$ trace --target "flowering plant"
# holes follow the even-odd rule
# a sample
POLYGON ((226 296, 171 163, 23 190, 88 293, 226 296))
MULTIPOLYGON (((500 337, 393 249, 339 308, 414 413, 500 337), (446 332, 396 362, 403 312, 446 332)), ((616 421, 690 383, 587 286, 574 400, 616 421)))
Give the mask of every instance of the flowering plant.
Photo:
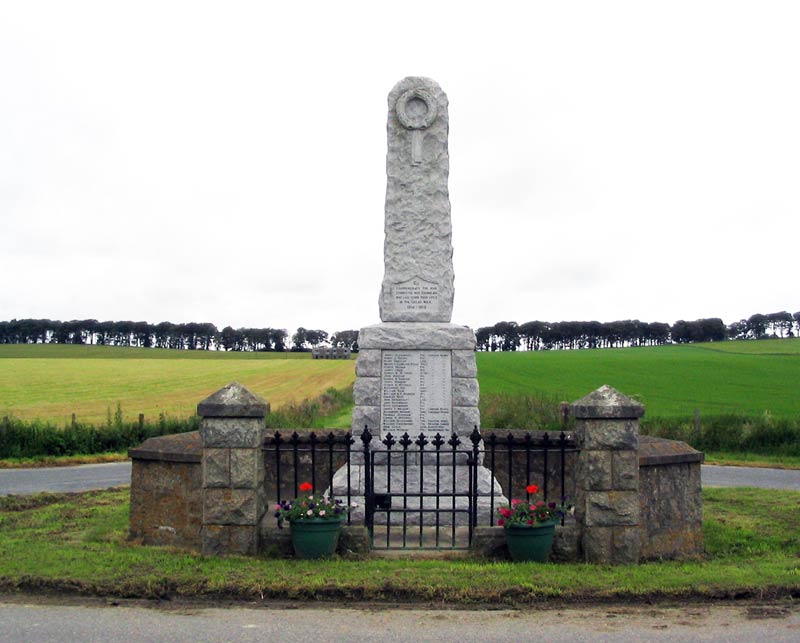
POLYGON ((539 492, 539 486, 532 484, 525 487, 529 500, 512 499, 509 504, 499 507, 496 511, 498 515, 497 524, 501 526, 518 525, 524 525, 533 526, 561 519, 571 508, 563 503, 559 506, 554 502, 545 503, 541 500, 533 500, 529 497, 539 492))
MULTIPOLYGON (((278 520, 279 528, 284 520, 291 522, 296 521, 320 519, 325 520, 340 520, 345 517, 351 508, 338 499, 334 499, 322 494, 317 495, 312 494, 313 486, 306 481, 299 485, 299 490, 306 493, 293 500, 284 500, 275 506, 275 516, 278 520)), ((352 503, 352 507, 356 507, 356 503, 352 503)))

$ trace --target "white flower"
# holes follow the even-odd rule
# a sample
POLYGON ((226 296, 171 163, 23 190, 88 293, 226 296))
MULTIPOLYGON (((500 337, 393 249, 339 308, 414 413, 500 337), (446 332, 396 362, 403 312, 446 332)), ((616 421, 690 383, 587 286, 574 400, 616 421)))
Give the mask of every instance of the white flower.
POLYGON ((352 501, 354 502, 351 502, 351 506, 352 508, 356 508, 358 506, 356 502, 352 501))
POLYGON ((326 512, 324 511, 326 510, 322 510, 319 512, 319 516, 324 516, 326 512))
POLYGON ((313 514, 313 510, 309 509, 307 512, 307 516, 312 516, 313 514))

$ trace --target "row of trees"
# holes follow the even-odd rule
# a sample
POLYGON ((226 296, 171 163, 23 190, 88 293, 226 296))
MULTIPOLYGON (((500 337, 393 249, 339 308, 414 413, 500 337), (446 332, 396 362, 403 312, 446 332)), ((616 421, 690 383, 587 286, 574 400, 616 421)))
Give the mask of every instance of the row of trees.
POLYGON ((219 331, 213 323, 180 323, 162 322, 154 325, 147 322, 80 320, 64 321, 45 319, 15 319, 10 321, 0 321, 0 344, 33 344, 38 343, 99 345, 190 350, 260 351, 305 351, 321 344, 348 347, 356 351, 358 332, 354 330, 339 331, 330 336, 325 331, 300 328, 292 336, 290 346, 286 329, 264 328, 233 328, 228 326, 219 331))
POLYGON ((712 318, 689 321, 680 320, 671 325, 661 322, 642 322, 638 320, 626 320, 610 322, 584 321, 551 322, 533 321, 520 324, 504 321, 476 330, 478 350, 489 351, 545 350, 658 345, 670 343, 683 343, 717 341, 728 339, 760 339, 768 337, 787 337, 800 336, 800 311, 793 314, 783 311, 770 314, 756 314, 726 326, 720 318, 712 318))
MULTIPOLYGON (((285 329, 265 328, 234 328, 227 326, 220 331, 211 322, 176 324, 169 322, 151 324, 147 322, 81 320, 63 321, 44 319, 0 321, 0 344, 30 344, 34 343, 79 344, 165 348, 188 350, 265 351, 305 351, 321 345, 338 346, 358 350, 358 331, 344 330, 329 335, 326 331, 300 328, 290 337, 285 329)), ((720 318, 713 318, 690 321, 679 320, 673 324, 627 320, 610 322, 584 321, 549 322, 533 321, 522 324, 504 321, 476 330, 478 350, 487 351, 546 350, 658 345, 676 343, 800 336, 800 311, 793 314, 784 311, 770 314, 756 314, 726 326, 720 318)))

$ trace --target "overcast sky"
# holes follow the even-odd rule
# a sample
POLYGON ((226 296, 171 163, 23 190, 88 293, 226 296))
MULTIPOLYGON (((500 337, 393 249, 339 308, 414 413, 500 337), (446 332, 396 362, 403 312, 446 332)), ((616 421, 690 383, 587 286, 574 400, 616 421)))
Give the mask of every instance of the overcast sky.
POLYGON ((0 320, 24 317, 122 319, 295 329, 300 325, 334 331, 377 323, 382 274, 387 94, 406 75, 432 76, 450 97, 450 177, 456 290, 453 321, 477 327, 501 321, 617 320, 667 321, 719 316, 728 323, 751 314, 800 310, 798 279, 800 206, 800 2, 422 2, 18 2, 0 3, 0 320))

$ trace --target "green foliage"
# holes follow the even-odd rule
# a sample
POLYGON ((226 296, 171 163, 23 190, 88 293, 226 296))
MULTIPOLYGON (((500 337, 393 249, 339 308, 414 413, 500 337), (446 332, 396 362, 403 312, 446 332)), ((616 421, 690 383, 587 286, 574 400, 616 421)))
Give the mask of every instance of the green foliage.
POLYGON ((78 422, 61 427, 51 422, 36 420, 28 422, 11 417, 0 421, 0 458, 28 458, 38 456, 54 456, 116 452, 137 446, 150 437, 197 430, 200 420, 196 417, 182 419, 167 417, 162 415, 157 423, 124 422, 121 407, 118 406, 114 416, 108 411, 108 421, 105 426, 97 426, 78 422))
POLYGON ((562 519, 571 507, 564 504, 558 505, 554 502, 544 503, 542 499, 537 500, 529 496, 538 493, 539 489, 538 485, 527 485, 526 490, 528 495, 525 500, 513 499, 508 503, 502 505, 496 509, 497 519, 497 525, 503 526, 518 525, 539 525, 562 519))
POLYGON ((800 419, 774 418, 769 412, 755 417, 730 414, 701 417, 700 432, 696 431, 693 418, 662 418, 644 419, 642 423, 642 432, 648 435, 683 441, 702 451, 744 452, 788 456, 800 456, 800 419))
MULTIPOLYGON (((266 420, 267 428, 283 429, 292 428, 338 428, 327 422, 328 418, 339 416, 343 410, 349 411, 353 404, 353 398, 352 387, 344 389, 329 388, 321 395, 312 399, 305 399, 299 403, 289 403, 267 415, 266 420)), ((345 426, 350 426, 348 421, 345 426)))
POLYGON ((498 393, 481 394, 479 405, 482 426, 494 429, 519 429, 549 431, 561 431, 561 414, 559 397, 543 392, 531 392, 526 394, 498 393))
POLYGON ((340 520, 346 517, 350 509, 342 500, 328 497, 314 493, 311 483, 305 482, 298 486, 302 494, 293 500, 282 500, 278 506, 274 516, 279 519, 279 525, 284 521, 325 520, 329 521, 340 520))

